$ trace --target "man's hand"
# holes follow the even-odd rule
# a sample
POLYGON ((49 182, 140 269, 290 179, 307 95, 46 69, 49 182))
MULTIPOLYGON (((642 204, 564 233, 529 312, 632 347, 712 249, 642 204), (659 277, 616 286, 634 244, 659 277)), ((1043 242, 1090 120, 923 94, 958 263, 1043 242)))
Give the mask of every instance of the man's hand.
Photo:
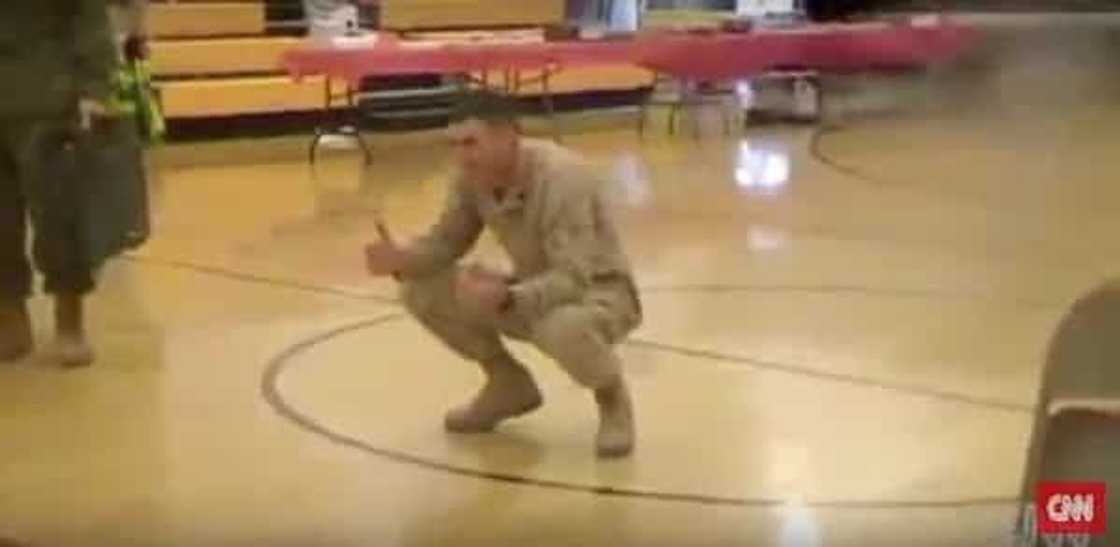
POLYGON ((102 103, 93 99, 84 98, 79 100, 78 110, 79 114, 79 126, 81 131, 88 132, 92 130, 96 120, 105 118, 109 116, 108 108, 102 103))
POLYGON ((456 298, 470 307, 493 313, 499 313, 510 297, 508 282, 507 276, 478 265, 471 265, 459 271, 456 281, 456 298))
POLYGON ((406 250, 398 246, 381 223, 377 224, 377 230, 380 237, 380 241, 368 244, 365 248, 365 255, 367 271, 374 276, 385 276, 397 274, 405 267, 408 255, 406 250))
POLYGON ((150 52, 148 39, 145 34, 138 33, 128 36, 124 43, 124 55, 126 60, 131 61, 149 60, 150 52))

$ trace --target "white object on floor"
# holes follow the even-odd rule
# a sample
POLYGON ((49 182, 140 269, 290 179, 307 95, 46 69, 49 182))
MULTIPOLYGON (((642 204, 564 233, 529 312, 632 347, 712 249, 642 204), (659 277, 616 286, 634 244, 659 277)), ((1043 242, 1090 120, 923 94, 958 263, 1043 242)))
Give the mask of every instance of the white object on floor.
MULTIPOLYGON (((346 135, 338 134, 329 134, 323 136, 319 141, 319 146, 329 149, 338 150, 354 150, 358 149, 358 144, 355 138, 346 135)), ((345 127, 340 130, 347 133, 357 133, 353 127, 345 127)))
POLYGON ((936 27, 942 25, 942 19, 940 15, 936 14, 924 14, 911 17, 909 20, 909 24, 914 27, 936 27))
POLYGON ((787 15, 795 13, 796 9, 794 0, 737 0, 737 6, 736 13, 741 16, 752 17, 762 17, 778 15, 787 15))
POLYGON ((818 86, 811 80, 807 78, 795 78, 793 85, 793 99, 792 112, 794 116, 800 119, 809 120, 817 118, 819 114, 820 99, 818 86))

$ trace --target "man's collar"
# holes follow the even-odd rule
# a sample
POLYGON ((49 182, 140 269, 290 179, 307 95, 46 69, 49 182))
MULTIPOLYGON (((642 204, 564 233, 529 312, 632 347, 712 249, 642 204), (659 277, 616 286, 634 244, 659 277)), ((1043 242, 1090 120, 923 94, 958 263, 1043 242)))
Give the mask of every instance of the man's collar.
POLYGON ((524 208, 529 195, 536 185, 536 171, 533 160, 533 153, 525 144, 520 138, 518 142, 517 163, 514 177, 514 182, 510 187, 495 189, 491 197, 502 211, 511 211, 524 208))

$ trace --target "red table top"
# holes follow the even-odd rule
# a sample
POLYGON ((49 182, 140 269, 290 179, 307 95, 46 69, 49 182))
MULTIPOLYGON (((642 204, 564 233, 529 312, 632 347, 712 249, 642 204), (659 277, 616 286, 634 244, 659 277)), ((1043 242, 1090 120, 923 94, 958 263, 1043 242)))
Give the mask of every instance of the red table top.
POLYGON ((535 70, 551 67, 632 64, 675 77, 702 80, 735 79, 779 68, 799 68, 826 71, 850 71, 884 67, 914 67, 947 60, 964 50, 973 41, 972 31, 944 20, 929 26, 901 24, 848 24, 808 25, 786 29, 761 29, 746 33, 725 34, 649 33, 625 40, 549 42, 508 44, 435 45, 411 46, 396 44, 343 48, 302 46, 285 53, 284 65, 293 77, 323 74, 357 83, 366 76, 418 74, 452 74, 508 69, 535 70))

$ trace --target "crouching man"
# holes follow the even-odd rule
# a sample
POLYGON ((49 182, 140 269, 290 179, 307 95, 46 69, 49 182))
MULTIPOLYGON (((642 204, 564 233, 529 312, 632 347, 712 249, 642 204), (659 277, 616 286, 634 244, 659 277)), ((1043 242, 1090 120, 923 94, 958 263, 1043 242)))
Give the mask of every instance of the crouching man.
POLYGON ((450 130, 459 169, 440 219, 426 235, 403 247, 387 237, 366 247, 367 266, 372 275, 392 275, 400 280, 403 304, 422 325, 457 354, 480 365, 487 382, 471 401, 446 413, 445 429, 458 433, 487 433, 502 421, 531 412, 542 404, 542 397, 530 373, 503 345, 502 336, 529 342, 556 361, 577 382, 592 391, 601 417, 595 446, 600 457, 621 457, 632 452, 635 440, 632 403, 615 345, 640 324, 642 313, 638 294, 615 227, 601 198, 604 177, 570 151, 554 143, 521 137, 515 107, 504 98, 481 92, 467 97, 460 105, 450 130), (458 265, 458 261, 473 247, 484 227, 490 230, 510 257, 514 272, 497 272, 478 265, 458 265))

